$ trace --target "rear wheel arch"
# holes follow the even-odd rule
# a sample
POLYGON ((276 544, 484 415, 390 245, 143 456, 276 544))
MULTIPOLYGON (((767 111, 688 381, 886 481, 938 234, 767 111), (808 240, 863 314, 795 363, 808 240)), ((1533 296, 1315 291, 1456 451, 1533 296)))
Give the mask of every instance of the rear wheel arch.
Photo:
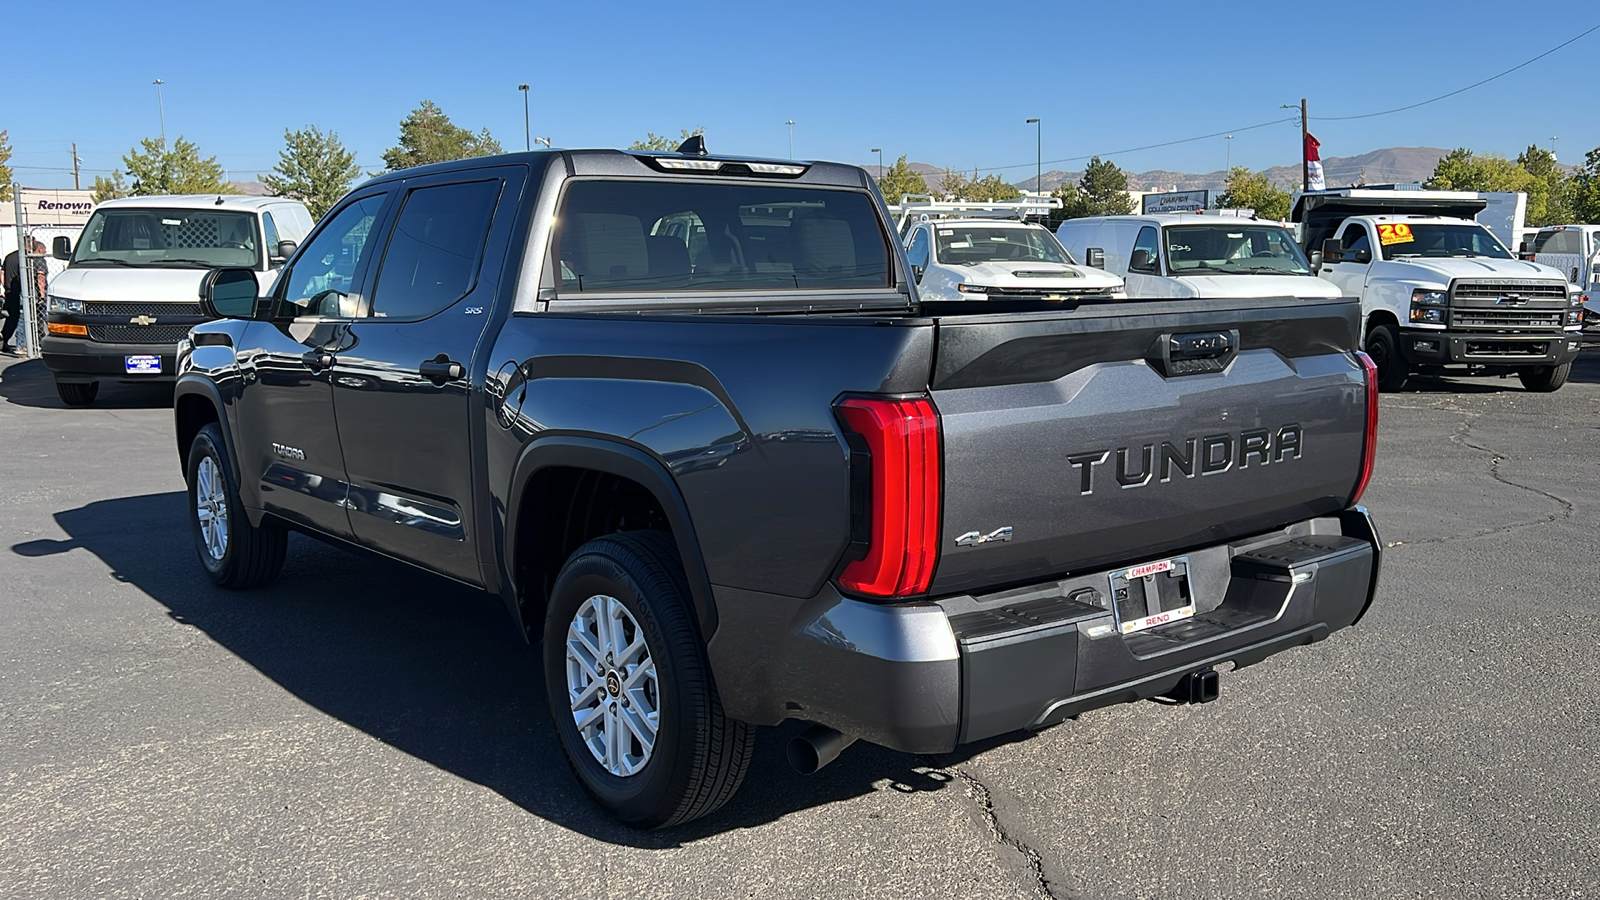
POLYGON ((550 588, 570 554, 589 539, 621 531, 656 529, 671 533, 681 559, 702 641, 709 641, 717 627, 717 614, 699 543, 680 490, 665 465, 647 452, 613 440, 575 436, 551 436, 527 445, 519 458, 508 494, 502 557, 502 580, 511 587, 503 595, 527 638, 538 639, 550 588))

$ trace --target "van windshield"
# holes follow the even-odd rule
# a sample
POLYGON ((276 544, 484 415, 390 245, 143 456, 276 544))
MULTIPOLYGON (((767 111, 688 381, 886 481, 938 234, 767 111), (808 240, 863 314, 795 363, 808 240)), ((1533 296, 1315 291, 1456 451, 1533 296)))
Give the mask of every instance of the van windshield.
POLYGON ((186 267, 205 268, 232 266, 259 268, 261 263, 260 246, 253 214, 236 211, 123 207, 96 210, 85 227, 74 254, 71 265, 109 265, 143 267, 186 267))
POLYGON ((1512 254, 1486 229, 1479 225, 1471 224, 1379 223, 1378 228, 1384 259, 1423 257, 1481 257, 1512 260, 1512 254))
POLYGON ((1242 221, 1200 225, 1170 226, 1164 229, 1170 268, 1174 275, 1211 273, 1228 274, 1311 275, 1310 267, 1302 251, 1289 232, 1284 227, 1242 221))
POLYGON ((1073 265, 1074 260, 1052 233, 1041 228, 949 225, 935 223, 936 255, 940 264, 963 265, 992 262, 1044 262, 1073 265))

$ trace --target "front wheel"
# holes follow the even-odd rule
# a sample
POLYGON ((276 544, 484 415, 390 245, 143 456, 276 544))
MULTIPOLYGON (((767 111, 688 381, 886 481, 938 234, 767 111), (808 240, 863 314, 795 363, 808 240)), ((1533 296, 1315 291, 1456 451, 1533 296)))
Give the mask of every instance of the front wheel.
POLYGON ((286 558, 287 532, 282 525, 270 519, 263 520, 260 526, 251 525, 241 505, 220 427, 212 423, 202 427, 190 446, 187 463, 188 495, 192 533, 199 559, 211 579, 221 587, 237 589, 258 587, 269 583, 277 577, 286 558))
POLYGON ((97 396, 99 382, 73 383, 56 381, 55 385, 58 395, 63 402, 69 406, 80 407, 90 405, 97 396))
POLYGON ((1393 325, 1384 324, 1375 327, 1368 333, 1365 350, 1377 369, 1377 378, 1380 391, 1393 392, 1402 388, 1409 374, 1405 361, 1400 353, 1398 332, 1393 325))
POLYGON ((1538 367, 1520 372, 1519 377, 1525 388, 1533 392, 1554 392, 1566 383, 1570 374, 1572 364, 1570 361, 1559 365, 1538 367))
POLYGON ((610 813, 629 825, 648 829, 678 824, 709 814, 728 801, 741 785, 753 752, 755 728, 724 716, 693 615, 688 588, 675 543, 665 531, 641 531, 611 534, 584 543, 567 562, 555 582, 545 620, 543 651, 547 698, 563 750, 580 782, 610 813))

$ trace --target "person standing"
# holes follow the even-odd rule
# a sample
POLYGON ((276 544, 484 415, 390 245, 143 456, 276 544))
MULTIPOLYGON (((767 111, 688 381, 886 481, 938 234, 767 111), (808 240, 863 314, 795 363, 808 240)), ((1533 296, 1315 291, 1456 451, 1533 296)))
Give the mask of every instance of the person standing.
MULTIPOLYGON (((23 292, 21 279, 23 268, 20 250, 9 253, 3 261, 4 287, 4 312, 6 319, 4 326, 0 328, 0 352, 10 353, 14 351, 12 341, 20 323, 23 292)), ((45 250, 43 243, 30 238, 28 244, 30 251, 27 268, 36 280, 36 297, 44 298, 46 289, 46 272, 43 254, 45 250)), ((35 328, 42 328, 42 323, 35 323, 35 328)))

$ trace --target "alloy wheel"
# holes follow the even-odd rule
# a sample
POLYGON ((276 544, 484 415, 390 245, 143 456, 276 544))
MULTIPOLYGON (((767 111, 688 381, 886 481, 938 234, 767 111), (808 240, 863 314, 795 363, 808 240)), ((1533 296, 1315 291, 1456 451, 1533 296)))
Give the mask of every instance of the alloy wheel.
POLYGON ((660 693, 656 665, 638 621, 617 598, 605 595, 593 595, 581 604, 568 627, 565 650, 568 699, 580 738, 593 756, 612 775, 625 778, 641 771, 652 757, 660 726, 660 693))

